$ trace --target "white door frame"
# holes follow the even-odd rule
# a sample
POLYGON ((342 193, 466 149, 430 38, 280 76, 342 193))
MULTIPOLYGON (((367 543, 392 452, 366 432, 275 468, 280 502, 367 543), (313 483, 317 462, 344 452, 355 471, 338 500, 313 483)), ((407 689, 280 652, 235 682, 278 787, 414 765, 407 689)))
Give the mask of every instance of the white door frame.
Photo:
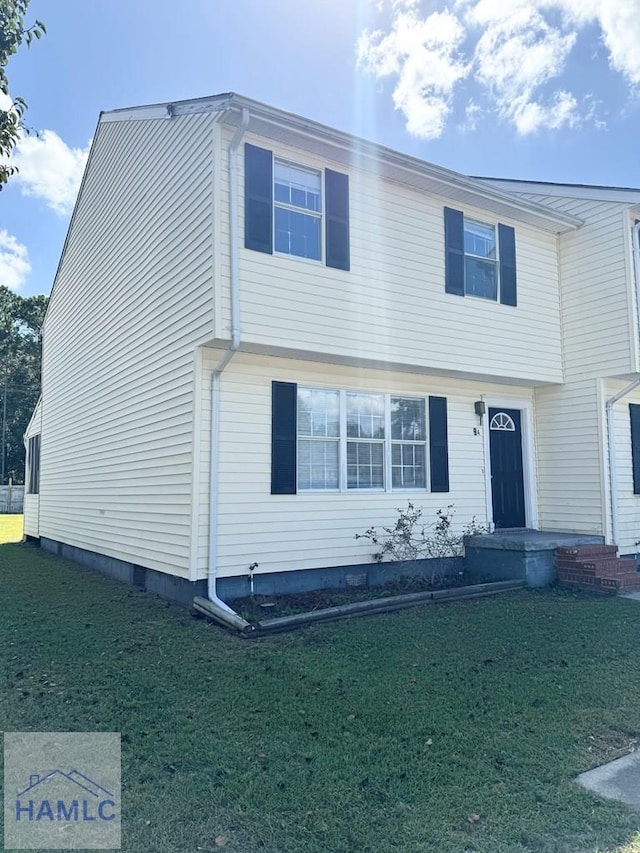
POLYGON ((492 529, 494 528, 491 477, 491 462, 489 436, 489 408, 498 408, 515 409, 521 411, 521 427, 525 512, 525 526, 532 528, 538 528, 538 514, 535 461, 533 419, 533 403, 532 399, 488 396, 481 396, 485 404, 485 412, 483 416, 483 434, 486 505, 487 519, 492 529))

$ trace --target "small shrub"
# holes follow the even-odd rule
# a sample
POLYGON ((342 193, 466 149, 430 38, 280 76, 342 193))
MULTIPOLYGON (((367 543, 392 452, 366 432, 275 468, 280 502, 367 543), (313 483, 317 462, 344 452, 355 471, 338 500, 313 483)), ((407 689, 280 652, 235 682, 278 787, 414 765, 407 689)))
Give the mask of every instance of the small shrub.
POLYGON ((423 509, 409 501, 406 508, 396 508, 398 517, 394 526, 378 528, 372 526, 362 533, 355 534, 355 539, 366 539, 378 549, 373 553, 374 560, 379 563, 386 560, 403 562, 429 558, 457 557, 463 555, 464 549, 463 542, 464 536, 491 532, 487 526, 477 521, 475 516, 459 533, 455 533, 452 529, 455 512, 454 504, 436 511, 436 520, 432 522, 423 521, 423 509))

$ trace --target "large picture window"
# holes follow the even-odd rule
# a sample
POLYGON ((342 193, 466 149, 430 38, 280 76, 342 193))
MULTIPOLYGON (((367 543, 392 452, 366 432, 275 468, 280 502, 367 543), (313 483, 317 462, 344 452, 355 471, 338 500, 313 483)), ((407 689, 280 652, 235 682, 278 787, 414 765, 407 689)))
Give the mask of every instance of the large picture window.
POLYGON ((314 490, 348 490, 426 489, 426 420, 425 399, 297 387, 297 487, 299 491, 314 490))
POLYGON ((420 397, 303 387, 293 382, 275 380, 271 382, 272 401, 271 424, 271 495, 293 495, 299 492, 339 492, 409 490, 429 490, 433 492, 449 492, 448 413, 447 398, 439 396, 420 397))

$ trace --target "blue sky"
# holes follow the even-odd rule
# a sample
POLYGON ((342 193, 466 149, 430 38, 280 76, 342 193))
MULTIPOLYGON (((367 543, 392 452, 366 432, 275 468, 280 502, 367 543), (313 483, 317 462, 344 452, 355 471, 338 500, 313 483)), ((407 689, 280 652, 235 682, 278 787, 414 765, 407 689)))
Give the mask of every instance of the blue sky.
POLYGON ((640 18, 636 0, 314 0, 111 0, 31 0, 28 19, 40 18, 47 26, 47 37, 15 55, 8 67, 11 93, 27 99, 27 123, 41 134, 24 139, 15 157, 21 173, 0 194, 0 281, 24 295, 50 292, 86 154, 100 111, 234 91, 467 174, 602 185, 640 186, 640 159, 637 154, 640 123, 640 18))

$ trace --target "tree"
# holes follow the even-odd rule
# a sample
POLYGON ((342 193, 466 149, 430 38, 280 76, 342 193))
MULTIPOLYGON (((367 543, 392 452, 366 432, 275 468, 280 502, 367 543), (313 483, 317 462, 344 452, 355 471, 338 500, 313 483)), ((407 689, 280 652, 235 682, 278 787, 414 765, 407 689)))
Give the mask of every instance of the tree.
POLYGON ((26 130, 23 123, 24 114, 27 107, 26 103, 22 97, 10 98, 6 67, 10 58, 24 42, 29 46, 34 38, 40 39, 46 31, 44 24, 37 19, 31 27, 25 27, 24 20, 30 0, 0 0, 0 91, 11 100, 7 108, 0 108, 0 190, 6 184, 11 175, 17 171, 17 167, 1 162, 9 157, 19 138, 21 131, 26 130))
POLYGON ((41 365, 41 331, 48 300, 46 296, 21 297, 0 285, 0 484, 5 484, 10 476, 14 482, 24 482, 24 451, 23 436, 40 393, 41 365))

